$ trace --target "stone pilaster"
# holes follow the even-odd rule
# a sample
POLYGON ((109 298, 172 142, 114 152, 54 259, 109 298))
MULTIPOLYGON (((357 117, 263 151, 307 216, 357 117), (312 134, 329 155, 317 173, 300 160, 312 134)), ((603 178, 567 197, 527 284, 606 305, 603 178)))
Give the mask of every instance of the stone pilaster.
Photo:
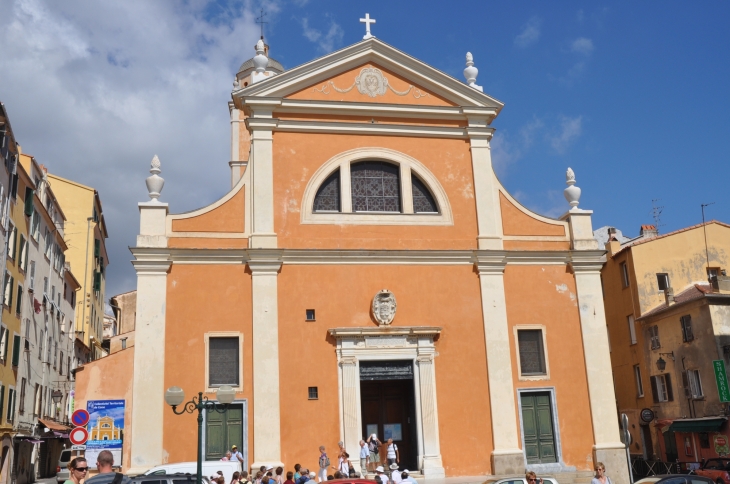
POLYGON ((134 475, 164 462, 163 431, 164 412, 168 409, 164 399, 164 391, 165 348, 164 341, 166 321, 166 286, 167 276, 171 263, 165 249, 145 249, 137 247, 132 250, 136 259, 132 262, 137 274, 137 293, 134 359, 134 371, 132 400, 138 404, 132 406, 131 433, 131 467, 128 472, 134 475))
POLYGON ((350 449, 351 457, 351 461, 357 472, 360 473, 359 452, 359 442, 362 438, 361 433, 359 387, 360 383, 357 359, 353 357, 342 357, 339 362, 342 372, 342 413, 344 435, 343 439, 346 449, 350 449))
POLYGON ((252 275, 253 333, 253 459, 252 469, 265 464, 275 466, 281 465, 280 426, 279 344, 278 339, 278 272, 281 267, 282 250, 268 249, 250 249, 248 265, 252 275))
POLYGON ((594 441, 593 456, 594 462, 603 462, 607 469, 611 469, 612 480, 617 484, 629 484, 629 478, 625 447, 620 440, 620 436, 613 383, 607 330, 600 278, 600 273, 604 251, 593 250, 591 251, 573 251, 570 264, 575 277, 589 395, 594 441))
POLYGON ((427 354, 416 357, 419 373, 419 386, 421 413, 421 422, 423 434, 423 455, 422 472, 426 478, 445 478, 445 472, 440 451, 440 442, 438 424, 438 414, 436 396, 436 386, 433 354, 427 354))
POLYGON ((477 268, 479 273, 486 349, 493 441, 492 474, 522 474, 525 469, 524 455, 519 445, 518 425, 516 418, 517 414, 511 362, 511 355, 504 285, 504 270, 506 263, 506 257, 504 251, 478 251, 477 256, 477 268))
POLYGON ((495 249, 499 250, 503 249, 502 238, 501 216, 496 177, 493 170, 492 164, 490 142, 494 129, 487 127, 487 116, 469 116, 469 126, 466 131, 469 137, 474 181, 474 193, 476 206, 478 229, 478 249, 495 249))

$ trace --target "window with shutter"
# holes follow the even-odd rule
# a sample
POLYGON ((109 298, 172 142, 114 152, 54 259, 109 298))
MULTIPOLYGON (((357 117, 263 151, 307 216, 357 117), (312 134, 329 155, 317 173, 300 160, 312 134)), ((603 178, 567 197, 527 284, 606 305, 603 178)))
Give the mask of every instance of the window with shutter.
POLYGON ((629 275, 627 266, 625 262, 622 262, 620 265, 621 274, 622 278, 622 286, 625 288, 629 287, 630 283, 629 275))
POLYGON ((642 398, 644 395, 643 383, 641 377, 640 366, 635 364, 634 369, 635 376, 637 391, 637 397, 642 398))
POLYGON ((33 199, 34 191, 30 187, 26 187, 25 191, 24 202, 24 212, 26 216, 30 217, 33 213, 34 207, 33 203, 33 199))
POLYGON ((633 315, 629 315, 628 317, 627 315, 627 320, 629 329, 630 343, 632 345, 637 343, 634 317, 633 315))
POLYGON ((659 326, 655 325, 654 326, 650 326, 648 329, 650 340, 651 348, 652 350, 661 348, 658 331, 658 327, 659 326))
POLYGON ((9 423, 13 421, 15 402, 15 393, 14 389, 10 388, 8 390, 8 399, 6 419, 9 423))
POLYGON ((3 413, 5 400, 5 387, 4 385, 0 385, 0 421, 1 421, 3 413))
POLYGON ((666 390, 666 401, 673 401, 673 390, 672 386, 671 375, 669 374, 665 374, 661 376, 663 376, 666 390))
POLYGON ((23 287, 19 284, 17 287, 16 311, 16 314, 21 314, 22 307, 23 293, 23 287))
POLYGON ((658 287, 659 291, 663 291, 669 288, 670 286, 669 281, 669 277, 667 273, 658 273, 656 274, 658 287))
POLYGON ((693 398, 699 398, 703 397, 703 394, 701 382, 699 370, 688 370, 686 373, 689 384, 690 392, 690 396, 693 398))
POLYGON ((95 239, 94 242, 94 255, 95 257, 99 257, 100 255, 100 241, 99 239, 95 239))
POLYGON ((684 342, 690 342, 694 339, 692 330, 691 317, 690 315, 685 315, 680 318, 681 327, 682 331, 683 339, 684 342))
POLYGON ((10 279, 9 290, 8 289, 9 295, 9 300, 7 304, 9 308, 13 308, 13 296, 14 282, 15 282, 13 277, 11 275, 10 279))
POLYGON ((215 387, 225 385, 240 386, 240 372, 239 337, 211 337, 209 340, 209 387, 215 387))
POLYGON ((20 398, 19 409, 19 413, 22 414, 24 413, 24 405, 26 389, 26 378, 23 377, 21 380, 20 398))
POLYGON ((97 271, 94 271, 94 275, 93 290, 96 291, 100 291, 101 281, 101 273, 97 271))
POLYGON ((19 367, 20 350, 21 344, 21 339, 19 335, 14 335, 13 340, 12 364, 13 367, 19 367))
POLYGON ((542 375, 546 374, 546 368, 543 343, 542 330, 538 329, 530 330, 517 330, 520 362, 521 375, 542 375))
POLYGON ((16 234, 16 229, 11 223, 8 230, 8 245, 7 254, 8 258, 13 259, 15 258, 16 234))

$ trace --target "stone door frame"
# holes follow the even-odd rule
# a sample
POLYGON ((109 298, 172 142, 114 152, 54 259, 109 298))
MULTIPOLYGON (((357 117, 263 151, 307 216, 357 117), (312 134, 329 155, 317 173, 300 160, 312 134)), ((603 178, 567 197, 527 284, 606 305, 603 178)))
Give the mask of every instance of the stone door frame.
MULTIPOLYGON (((432 478, 445 477, 440 449, 437 402, 434 361, 436 354, 434 342, 442 330, 437 327, 372 327, 370 328, 334 328, 329 330, 330 335, 336 338, 338 363, 338 384, 340 437, 350 451, 351 456, 359 455, 359 442, 362 437, 362 423, 359 366, 359 361, 409 360, 413 362, 414 378, 413 377, 416 413, 416 440, 419 470, 427 477, 432 478)), ((353 465, 359 471, 359 457, 351 458, 353 465)))

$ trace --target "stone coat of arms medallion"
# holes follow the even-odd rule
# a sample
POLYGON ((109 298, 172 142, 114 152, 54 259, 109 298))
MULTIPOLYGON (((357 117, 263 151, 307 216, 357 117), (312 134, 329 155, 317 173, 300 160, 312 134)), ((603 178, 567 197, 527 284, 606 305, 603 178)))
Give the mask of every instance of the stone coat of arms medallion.
POLYGON ((393 320, 394 319, 397 307, 396 299, 393 293, 386 289, 383 289, 374 296, 372 303, 372 312, 375 319, 380 326, 384 326, 390 325, 393 320))

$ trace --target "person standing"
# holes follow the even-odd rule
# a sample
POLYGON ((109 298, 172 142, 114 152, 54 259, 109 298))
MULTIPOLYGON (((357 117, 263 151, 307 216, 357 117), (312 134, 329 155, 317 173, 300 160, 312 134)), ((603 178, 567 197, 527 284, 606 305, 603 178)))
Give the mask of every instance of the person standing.
POLYGON ((320 456, 318 462, 319 465, 318 482, 323 482, 327 480, 327 471, 330 465, 330 460, 326 452, 325 446, 319 446, 320 456))
POLYGON ((389 466, 399 463, 399 451, 397 446, 391 437, 387 442, 387 449, 386 456, 387 462, 389 466))
POLYGON ((89 467, 87 462, 85 458, 81 457, 77 457, 72 460, 68 465, 69 472, 71 477, 65 481, 64 484, 80 484, 80 481, 84 479, 87 476, 89 467))
POLYGON ((597 462, 595 468, 595 477, 592 479, 591 484, 612 484, 611 479, 606 475, 606 471, 605 466, 602 462, 597 462))
POLYGON ((364 440, 360 440, 360 452, 359 459, 360 457, 361 476, 364 480, 367 477, 369 461, 370 452, 368 446, 364 440))
POLYGON ((401 472, 402 483, 404 484, 408 483, 413 484, 418 484, 416 480, 412 477, 409 476, 409 471, 410 470, 406 469, 405 470, 401 472))
POLYGON ((238 460, 242 465, 244 461, 243 455, 238 451, 237 445, 233 444, 235 445, 232 445, 230 455, 231 453, 231 458, 228 459, 230 460, 238 460))
POLYGON ((297 463, 296 465, 295 463, 294 469, 295 471, 293 475, 293 479, 295 483, 302 477, 302 474, 300 472, 301 468, 301 464, 297 463))
POLYGON ((114 472, 113 468, 114 460, 113 455, 109 450, 104 450, 99 452, 96 463, 99 474, 91 478, 84 480, 84 484, 128 484, 132 481, 130 478, 121 473, 114 472))
POLYGON ((402 480, 401 474, 398 469, 398 464, 393 463, 389 466, 391 473, 391 481, 396 484, 400 484, 402 480))
POLYGON ((376 467, 380 462, 379 453, 380 447, 382 444, 378 439, 376 434, 369 435, 368 441, 367 441, 370 454, 370 460, 369 464, 371 467, 370 471, 375 471, 376 467))

